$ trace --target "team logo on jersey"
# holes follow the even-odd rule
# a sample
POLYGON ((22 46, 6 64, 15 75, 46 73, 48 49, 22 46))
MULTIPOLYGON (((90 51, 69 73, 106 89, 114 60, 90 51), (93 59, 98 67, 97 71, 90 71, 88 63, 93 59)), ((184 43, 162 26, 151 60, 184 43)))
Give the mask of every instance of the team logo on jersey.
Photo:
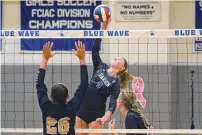
POLYGON ((103 74, 104 73, 102 73, 98 75, 99 77, 108 88, 110 85, 110 83, 107 79, 103 74))
POLYGON ((97 88, 98 89, 102 87, 103 83, 104 82, 97 82, 96 86, 97 88))

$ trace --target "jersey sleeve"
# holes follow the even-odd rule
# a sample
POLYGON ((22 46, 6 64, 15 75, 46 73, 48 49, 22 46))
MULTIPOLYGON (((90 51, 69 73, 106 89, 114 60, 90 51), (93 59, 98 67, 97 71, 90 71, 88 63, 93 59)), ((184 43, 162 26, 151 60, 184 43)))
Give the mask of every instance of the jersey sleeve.
POLYGON ((37 79, 36 84, 37 93, 38 101, 40 107, 43 112, 44 105, 48 102, 50 101, 47 94, 47 88, 45 84, 44 85, 45 71, 46 73, 45 69, 41 69, 41 67, 38 71, 37 79))
POLYGON ((101 40, 100 38, 96 38, 98 39, 94 39, 93 42, 92 54, 92 58, 94 69, 93 70, 93 74, 98 70, 99 66, 99 65, 103 63, 100 57, 99 50, 100 52, 101 40))
POLYGON ((75 93, 74 96, 71 101, 73 104, 74 109, 77 110, 78 110, 79 106, 79 105, 81 102, 81 101, 83 98, 87 90, 88 86, 88 75, 87 66, 85 65, 81 65, 80 68, 80 80, 81 78, 80 82, 80 86, 79 84, 78 88, 75 93))
POLYGON ((119 95, 120 91, 120 83, 118 78, 115 84, 112 89, 110 98, 109 109, 110 112, 114 113, 115 109, 116 109, 116 105, 117 99, 119 95))

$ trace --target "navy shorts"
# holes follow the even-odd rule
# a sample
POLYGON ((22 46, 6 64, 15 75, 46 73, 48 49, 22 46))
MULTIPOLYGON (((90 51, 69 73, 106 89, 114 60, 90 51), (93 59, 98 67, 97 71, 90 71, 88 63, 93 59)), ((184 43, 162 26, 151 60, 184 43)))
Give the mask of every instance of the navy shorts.
POLYGON ((102 118, 103 117, 105 113, 105 109, 101 110, 90 110, 85 108, 85 107, 81 105, 81 106, 78 112, 77 113, 77 117, 78 117, 84 121, 88 124, 94 121, 98 118, 102 118))

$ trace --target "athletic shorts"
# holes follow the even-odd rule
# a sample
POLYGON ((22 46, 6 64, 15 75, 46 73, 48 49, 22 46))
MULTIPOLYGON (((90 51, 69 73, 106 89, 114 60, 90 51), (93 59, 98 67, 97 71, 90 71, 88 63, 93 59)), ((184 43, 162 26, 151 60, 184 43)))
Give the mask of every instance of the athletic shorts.
POLYGON ((88 124, 94 121, 98 118, 102 118, 103 117, 105 113, 105 109, 101 110, 91 110, 84 108, 84 107, 82 104, 78 112, 77 113, 77 117, 78 117, 84 121, 88 124))

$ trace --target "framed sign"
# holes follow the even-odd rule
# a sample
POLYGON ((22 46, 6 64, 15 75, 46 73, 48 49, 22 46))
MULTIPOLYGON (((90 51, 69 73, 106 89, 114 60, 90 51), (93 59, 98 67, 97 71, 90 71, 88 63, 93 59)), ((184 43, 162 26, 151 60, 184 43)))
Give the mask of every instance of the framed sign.
POLYGON ((161 2, 155 1, 129 1, 125 2, 123 1, 119 1, 115 3, 116 8, 115 19, 117 22, 121 22, 138 21, 146 22, 153 21, 160 21, 161 19, 161 2))

